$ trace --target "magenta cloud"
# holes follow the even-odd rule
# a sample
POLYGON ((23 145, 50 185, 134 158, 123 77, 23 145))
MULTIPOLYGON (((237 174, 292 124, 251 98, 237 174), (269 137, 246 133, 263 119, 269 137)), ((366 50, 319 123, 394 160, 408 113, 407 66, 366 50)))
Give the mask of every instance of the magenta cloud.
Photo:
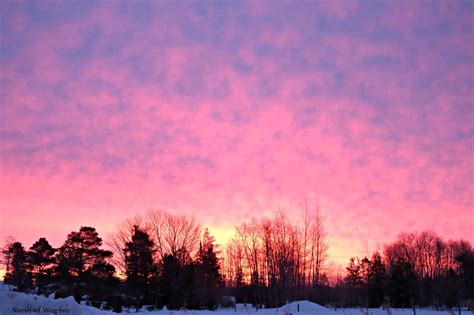
POLYGON ((228 226, 284 208, 296 218, 305 200, 319 202, 327 218, 329 236, 338 255, 350 255, 348 242, 361 249, 367 242, 375 247, 394 238, 401 231, 432 229, 447 238, 472 238, 473 210, 473 40, 472 3, 468 2, 360 2, 168 2, 53 2, 43 3, 7 1, 1 11, 0 92, 0 236, 13 235, 29 244, 45 234, 57 247, 70 230, 86 224, 97 226, 100 233, 110 232, 121 219, 151 208, 167 208, 179 212, 198 215, 207 225, 228 226))

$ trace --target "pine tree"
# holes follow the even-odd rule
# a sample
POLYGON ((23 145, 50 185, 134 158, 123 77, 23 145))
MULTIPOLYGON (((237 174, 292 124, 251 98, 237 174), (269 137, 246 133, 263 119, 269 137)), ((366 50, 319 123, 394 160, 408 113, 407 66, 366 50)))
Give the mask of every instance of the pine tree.
POLYGON ((223 285, 223 278, 220 272, 220 265, 218 256, 219 252, 216 248, 217 248, 214 237, 209 232, 207 228, 204 233, 203 238, 200 244, 199 252, 197 262, 197 273, 200 290, 201 300, 202 305, 210 309, 214 309, 217 305, 219 298, 219 290, 223 285))
POLYGON ((235 286, 238 290, 242 288, 243 286, 243 271, 241 266, 238 266, 237 268, 236 275, 235 286))
POLYGON ((369 307, 379 307, 384 301, 385 294, 386 276, 386 268, 379 253, 375 252, 372 257, 370 266, 368 272, 368 287, 369 303, 369 307))
POLYGON ((108 269, 110 275, 114 269, 108 262, 112 255, 112 252, 100 248, 102 244, 102 240, 96 231, 94 227, 81 227, 78 232, 71 232, 64 243, 59 249, 56 257, 57 261, 56 272, 59 282, 69 288, 65 294, 73 294, 78 302, 84 294, 88 295, 90 287, 94 286, 97 282, 101 280, 96 278, 98 267, 108 269))
POLYGON ((455 258, 460 267, 459 270, 458 283, 461 293, 461 297, 466 300, 469 299, 474 299, 474 251, 471 247, 469 243, 464 243, 464 248, 457 254, 455 258))
POLYGON ((353 306, 361 304, 361 289, 364 282, 362 274, 361 265, 359 259, 352 257, 350 260, 349 264, 346 268, 347 273, 344 281, 349 291, 350 298, 349 299, 351 305, 353 306))
POLYGON ((413 303, 416 297, 417 287, 417 278, 412 266, 409 262, 402 260, 395 260, 390 266, 390 274, 388 282, 390 300, 393 306, 398 307, 410 307, 413 303))
MULTIPOLYGON (((181 294, 180 281, 181 275, 183 271, 184 266, 181 266, 179 259, 172 255, 168 254, 163 257, 162 264, 160 281, 161 295, 163 299, 162 303, 172 309, 181 307, 183 303, 183 298, 181 294)), ((190 300, 188 303, 192 303, 190 300)))
POLYGON ((64 244, 59 248, 58 257, 59 264, 64 267, 68 274, 74 277, 81 278, 85 271, 91 268, 96 264, 100 264, 106 262, 106 259, 111 257, 112 253, 109 251, 100 249, 102 241, 94 227, 81 227, 78 232, 71 232, 68 236, 64 244))
POLYGON ((154 302, 153 297, 157 295, 153 293, 153 290, 156 286, 155 280, 156 280, 157 269, 153 259, 155 251, 154 245, 148 234, 137 226, 135 226, 131 241, 126 243, 124 248, 126 272, 126 280, 128 288, 133 292, 132 296, 134 300, 134 304, 138 307, 146 303, 154 302))
POLYGON ((3 254, 9 257, 10 261, 5 277, 4 282, 16 286, 18 291, 24 291, 32 287, 31 274, 29 271, 29 267, 27 259, 27 255, 25 250, 23 246, 20 242, 14 242, 7 247, 3 254))
POLYGON ((52 280, 52 273, 54 265, 54 255, 56 251, 49 243, 45 238, 41 238, 31 246, 28 254, 28 258, 30 266, 32 271, 34 283, 38 289, 38 294, 42 293, 43 286, 51 282, 52 280))
POLYGON ((349 264, 346 268, 346 272, 347 272, 345 279, 344 278, 346 285, 350 288, 357 288, 361 287, 363 283, 363 279, 361 273, 361 267, 358 259, 356 262, 356 258, 352 257, 350 260, 349 264))

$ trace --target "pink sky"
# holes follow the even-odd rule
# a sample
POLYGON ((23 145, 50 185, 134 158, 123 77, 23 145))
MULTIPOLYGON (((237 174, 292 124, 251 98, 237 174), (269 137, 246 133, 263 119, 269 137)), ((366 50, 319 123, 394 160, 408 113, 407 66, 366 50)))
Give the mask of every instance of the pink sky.
POLYGON ((296 218, 305 200, 319 202, 326 217, 332 260, 345 263, 350 256, 362 254, 394 239, 399 232, 432 229, 445 238, 474 240, 473 181, 474 114, 473 109, 473 3, 469 1, 362 2, 344 1, 249 2, 245 1, 161 2, 42 2, 6 0, 0 10, 0 237, 14 236, 28 246, 44 235, 54 246, 60 246, 67 234, 83 225, 93 225, 104 238, 123 219, 151 208, 166 208, 176 213, 193 214, 223 242, 232 235, 234 226, 253 217, 268 216, 280 207, 296 218))

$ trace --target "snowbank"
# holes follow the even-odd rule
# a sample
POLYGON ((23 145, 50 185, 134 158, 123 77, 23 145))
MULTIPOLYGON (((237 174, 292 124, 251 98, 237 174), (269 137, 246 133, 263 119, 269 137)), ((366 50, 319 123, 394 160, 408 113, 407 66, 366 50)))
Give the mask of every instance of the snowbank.
MULTIPOLYGON (((55 299, 37 295, 14 292, 9 292, 7 286, 2 286, 0 281, 0 315, 108 315, 117 314, 110 311, 101 310, 88 306, 79 304, 71 297, 63 299, 55 299)), ((164 310, 148 312, 137 312, 141 315, 284 315, 288 314, 297 315, 364 315, 367 311, 358 309, 339 309, 336 311, 326 308, 318 304, 307 301, 296 301, 288 304, 277 309, 262 309, 256 310, 250 305, 237 304, 237 309, 218 310, 217 312, 201 310, 203 311, 182 310, 178 311, 164 310)), ((417 315, 448 315, 448 312, 438 312, 431 310, 423 309, 417 311, 417 315)), ((413 315, 412 309, 394 309, 392 314, 397 315, 413 315)), ((388 313, 381 309, 369 309, 368 315, 385 315, 388 313)), ((463 311, 461 315, 470 315, 470 312, 463 311)), ((126 315, 128 311, 124 310, 122 314, 126 315)), ((129 314, 136 314, 134 309, 129 314)))
POLYGON ((299 306, 299 311, 302 312, 315 312, 328 311, 328 309, 316 303, 315 303, 308 301, 304 300, 302 301, 298 301, 287 304, 282 307, 285 310, 292 311, 294 312, 298 310, 298 304, 299 306))
POLYGON ((97 315, 114 314, 111 312, 103 311, 95 308, 78 304, 73 297, 69 297, 62 299, 53 299, 38 295, 15 292, 10 292, 2 290, 0 293, 0 315, 20 314, 39 315, 43 314, 64 315, 97 315))

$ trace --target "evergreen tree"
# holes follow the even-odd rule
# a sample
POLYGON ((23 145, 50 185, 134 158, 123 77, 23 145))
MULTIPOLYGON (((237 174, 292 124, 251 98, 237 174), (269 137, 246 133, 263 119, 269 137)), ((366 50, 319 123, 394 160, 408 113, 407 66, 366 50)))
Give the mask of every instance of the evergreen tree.
POLYGON ((459 294, 462 289, 457 276, 454 270, 450 268, 446 275, 438 277, 432 281, 433 286, 432 289, 432 297, 434 298, 442 304, 450 309, 458 305, 460 294, 459 294))
POLYGON ((52 273, 54 265, 54 255, 56 251, 49 243, 45 238, 41 238, 31 246, 28 254, 28 258, 30 266, 32 271, 34 283, 38 289, 38 293, 41 294, 44 285, 52 282, 52 273))
POLYGON ((345 279, 344 279, 347 286, 351 288, 356 288, 360 287, 363 283, 363 279, 361 273, 361 267, 356 258, 352 257, 350 260, 349 264, 346 268, 346 272, 347 272, 345 279))
POLYGON ((201 299, 203 291, 199 291, 203 289, 200 282, 199 272, 200 272, 198 263, 193 262, 187 262, 181 269, 178 279, 177 286, 176 288, 181 296, 175 304, 188 309, 202 309, 203 302, 201 299))
POLYGON ((156 287, 156 279, 157 269, 153 259, 155 251, 154 245, 148 234, 137 226, 135 226, 131 241, 126 243, 124 249, 126 272, 126 280, 127 286, 131 291, 135 306, 139 307, 145 303, 149 303, 156 302, 156 295, 153 291, 156 287))
POLYGON ((463 249, 459 252, 455 258, 458 263, 460 267, 459 274, 459 284, 462 289, 462 294, 464 299, 474 299, 474 252, 471 247, 469 243, 465 243, 463 249))
POLYGON ((75 277, 80 279, 86 270, 90 269, 96 264, 100 264, 106 262, 107 258, 110 258, 113 254, 109 251, 100 249, 102 241, 94 227, 81 227, 78 232, 71 232, 68 236, 64 244, 59 248, 58 257, 58 261, 61 266, 63 266, 70 276, 75 277))
POLYGON ((10 258, 10 262, 3 282, 16 286, 18 291, 25 291, 32 287, 31 275, 29 271, 29 267, 27 259, 27 254, 23 246, 20 242, 14 242, 8 246, 8 247, 3 253, 10 258))
POLYGON ((399 307, 410 307, 414 302, 416 298, 417 288, 417 278, 412 266, 408 261, 398 260, 394 261, 390 267, 390 276, 388 282, 387 282, 389 290, 390 301, 392 306, 399 307))
POLYGON ((365 257, 361 260, 359 260, 359 272, 362 280, 361 287, 359 291, 360 297, 360 306, 363 307, 368 307, 369 305, 369 289, 370 271, 372 264, 371 260, 366 257, 365 257))
POLYGON ((197 262, 197 273, 199 290, 198 291, 200 298, 201 307, 205 307, 211 309, 215 309, 219 301, 219 290, 223 285, 223 278, 220 272, 220 265, 218 255, 220 251, 217 251, 214 237, 209 232, 207 228, 204 233, 203 238, 200 245, 197 262))
POLYGON ((177 257, 168 254, 164 256, 162 263, 162 268, 160 280, 160 284, 162 300, 162 303, 172 309, 180 308, 183 304, 184 300, 181 294, 180 278, 184 268, 177 257))
MULTIPOLYGON (((243 271, 241 266, 239 266, 237 267, 235 284, 234 294, 237 300, 242 301, 246 300, 244 293, 245 293, 244 282, 244 276, 243 271)), ((270 286, 272 285, 271 283, 270 286)))
POLYGON ((350 260, 349 264, 346 268, 346 276, 344 279, 345 284, 349 291, 349 303, 351 306, 360 305, 361 303, 361 289, 364 282, 361 270, 361 265, 359 259, 352 257, 350 260))
POLYGON ((386 268, 381 256, 378 252, 375 252, 371 258, 371 262, 368 273, 368 283, 369 307, 377 307, 381 306, 384 301, 385 294, 386 274, 386 268))
POLYGON ((71 232, 64 243, 59 249, 57 256, 57 261, 56 274, 59 278, 59 282, 67 286, 67 291, 63 294, 74 294, 76 300, 80 300, 83 295, 89 293, 87 286, 103 279, 96 279, 94 275, 98 275, 97 269, 108 269, 110 275, 113 268, 108 262, 112 255, 110 251, 100 249, 102 241, 94 227, 81 227, 78 232, 71 232))

